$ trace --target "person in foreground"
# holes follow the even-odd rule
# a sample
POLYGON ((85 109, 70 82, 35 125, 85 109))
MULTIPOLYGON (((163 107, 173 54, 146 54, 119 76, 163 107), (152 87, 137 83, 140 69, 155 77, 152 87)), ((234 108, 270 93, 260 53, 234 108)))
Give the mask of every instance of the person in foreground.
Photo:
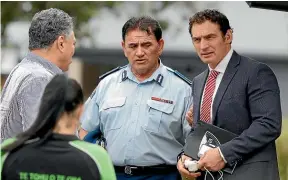
POLYGON ((79 119, 81 115, 83 107, 83 93, 79 84, 74 79, 69 79, 64 74, 57 75, 49 82, 44 91, 38 115, 35 121, 30 128, 14 138, 4 141, 1 145, 1 158, 2 162, 0 167, 2 180, 8 180, 45 179, 52 179, 103 180, 116 180, 114 169, 111 161, 106 151, 100 146, 85 142, 80 140, 74 135, 77 127, 79 126, 79 119))
MULTIPOLYGON (((236 134, 237 137, 223 144, 218 148, 213 148, 207 151, 200 159, 197 166, 202 170, 206 169, 212 171, 215 179, 219 179, 218 171, 222 169, 227 165, 231 167, 236 166, 233 174, 224 173, 224 180, 241 180, 245 179, 262 180, 279 180, 279 176, 275 140, 280 136, 281 132, 282 118, 280 100, 280 92, 277 80, 272 70, 265 64, 249 58, 239 55, 231 46, 233 36, 229 21, 225 15, 216 10, 205 10, 197 13, 190 19, 189 26, 189 32, 192 38, 193 45, 201 60, 208 65, 207 69, 202 73, 194 78, 192 87, 193 97, 193 106, 187 114, 187 118, 192 126, 192 135, 194 126, 197 121, 204 121, 229 131, 236 134)), ((197 179, 204 179, 205 172, 190 173, 183 167, 183 161, 189 157, 182 155, 178 162, 178 168, 182 175, 188 179, 192 179, 198 177, 197 179)), ((209 175, 206 179, 213 179, 209 175)))
POLYGON ((175 71, 163 65, 159 57, 162 53, 164 45, 160 24, 154 19, 150 17, 141 17, 137 18, 132 18, 125 23, 122 29, 122 45, 125 55, 129 61, 129 65, 115 69, 101 77, 101 81, 85 105, 85 111, 81 119, 82 124, 79 134, 82 139, 88 132, 101 131, 107 142, 106 148, 113 162, 118 179, 148 180, 174 180, 181 177, 176 167, 177 161, 176 157, 181 151, 185 143, 185 139, 191 128, 185 118, 186 113, 191 105, 191 93, 190 81, 175 71))
POLYGON ((29 51, 25 58, 16 66, 11 71, 6 81, 1 94, 0 107, 1 137, 1 143, 6 139, 13 137, 28 129, 35 120, 39 106, 41 97, 45 87, 54 75, 63 73, 63 71, 67 71, 72 61, 76 42, 73 30, 73 19, 65 12, 59 9, 51 8, 36 13, 32 19, 29 31, 29 51))

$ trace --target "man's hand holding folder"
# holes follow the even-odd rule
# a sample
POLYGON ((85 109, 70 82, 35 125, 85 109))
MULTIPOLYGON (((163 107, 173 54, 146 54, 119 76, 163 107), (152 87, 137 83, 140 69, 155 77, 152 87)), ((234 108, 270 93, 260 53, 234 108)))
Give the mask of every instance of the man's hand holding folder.
POLYGON ((225 167, 225 163, 222 157, 221 158, 220 152, 218 148, 213 148, 205 152, 203 156, 202 156, 198 162, 198 166, 199 166, 201 170, 205 171, 204 166, 207 170, 215 172, 220 170, 224 168, 225 167))
MULTIPOLYGON (((202 170, 203 171, 207 170, 216 172, 219 171, 224 168, 226 164, 224 158, 221 154, 221 152, 219 148, 217 146, 216 148, 212 148, 208 150, 202 155, 198 161, 198 168, 202 170)), ((184 176, 186 180, 187 179, 193 179, 201 175, 201 173, 199 172, 194 173, 187 170, 184 165, 184 161, 187 159, 192 159, 183 153, 181 156, 181 157, 178 162, 177 167, 183 178, 184 176)), ((191 107, 187 113, 186 115, 186 119, 192 128, 193 124, 193 107, 191 107)))
POLYGON ((222 154, 220 148, 219 148, 221 144, 226 142, 230 140, 236 136, 236 135, 227 131, 207 123, 201 121, 196 123, 193 122, 193 108, 191 107, 187 113, 186 118, 190 125, 190 126, 194 128, 193 132, 189 135, 186 140, 186 144, 184 150, 185 154, 193 158, 193 160, 198 160, 198 165, 199 169, 204 170, 215 172, 225 169, 226 172, 233 173, 235 166, 231 168, 227 168, 225 159, 222 154), (208 147, 207 144, 212 144, 212 146, 208 147), (210 143, 207 141, 211 141, 210 143), (215 145, 213 148, 213 144, 215 145))

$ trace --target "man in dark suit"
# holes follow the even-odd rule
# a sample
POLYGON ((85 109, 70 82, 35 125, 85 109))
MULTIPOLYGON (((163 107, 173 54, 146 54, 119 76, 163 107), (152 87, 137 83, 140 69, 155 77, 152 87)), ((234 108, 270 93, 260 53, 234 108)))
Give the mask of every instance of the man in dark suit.
MULTIPOLYGON (((192 127, 192 133, 189 135, 193 135, 193 126, 197 121, 201 120, 232 132, 239 136, 217 148, 210 149, 202 156, 198 162, 198 167, 203 170, 206 169, 212 172, 216 180, 220 177, 217 171, 221 170, 227 164, 231 166, 236 165, 235 172, 231 175, 224 172, 224 179, 243 180, 279 180, 275 142, 281 132, 282 118, 280 100, 280 93, 277 80, 273 72, 267 65, 238 54, 232 49, 231 45, 233 37, 233 31, 226 16, 218 11, 214 10, 205 10, 195 14, 189 21, 189 32, 191 35, 194 47, 200 58, 204 63, 208 64, 208 68, 194 79, 192 87, 193 91, 193 117, 188 118, 192 127)), ((179 159, 177 167, 184 179, 204 179, 205 171, 194 173, 188 172, 183 163, 188 157, 183 154, 179 159)), ((207 175, 208 180, 213 178, 207 175)))

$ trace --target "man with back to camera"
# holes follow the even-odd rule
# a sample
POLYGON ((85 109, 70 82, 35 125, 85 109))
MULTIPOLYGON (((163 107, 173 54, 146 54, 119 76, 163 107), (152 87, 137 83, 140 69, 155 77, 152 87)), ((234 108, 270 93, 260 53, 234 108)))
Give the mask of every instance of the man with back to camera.
MULTIPOLYGON (((214 178, 218 179, 220 175, 216 172, 223 169, 226 164, 232 167, 236 165, 235 172, 231 175, 224 172, 224 179, 227 180, 231 179, 236 180, 250 179, 257 180, 279 180, 279 176, 275 143, 281 132, 282 119, 280 99, 280 92, 277 80, 273 72, 267 65, 240 55, 233 50, 231 46, 233 36, 229 21, 225 15, 216 10, 206 10, 196 13, 189 21, 189 32, 192 38, 192 42, 199 57, 204 63, 208 64, 208 68, 202 73, 194 78, 192 87, 193 97, 193 106, 187 114, 189 123, 194 125, 201 120, 237 134, 237 137, 223 144, 218 148, 214 148, 208 151, 202 156, 198 162, 198 167, 203 170, 206 169, 213 172, 214 178)), ((183 177, 187 179, 204 179, 205 171, 194 173, 189 173, 184 167, 183 162, 190 157, 182 155, 178 162, 178 168, 183 177)), ((208 174, 207 179, 213 179, 208 174)))
POLYGON ((192 101, 191 94, 191 82, 176 71, 164 66, 159 58, 162 53, 164 45, 161 28, 158 22, 152 18, 148 17, 141 17, 137 18, 132 18, 125 23, 122 29, 122 46, 124 53, 130 64, 121 68, 117 68, 103 75, 99 84, 86 103, 84 115, 82 117, 82 128, 79 133, 81 139, 89 132, 95 131, 101 131, 107 141, 106 148, 114 164, 118 180, 131 179, 144 180, 154 180, 158 179, 173 180, 181 178, 176 166, 177 161, 176 156, 182 151, 186 136, 191 128, 185 118, 186 113, 192 101))
POLYGON ((63 73, 63 71, 67 71, 73 57, 76 42, 73 30, 73 19, 65 12, 58 9, 53 8, 41 11, 35 14, 32 20, 29 30, 29 51, 27 55, 10 73, 6 81, 1 94, 0 114, 1 122, 1 142, 6 139, 13 137, 30 127, 37 115, 38 107, 44 88, 51 78, 56 74, 63 73))

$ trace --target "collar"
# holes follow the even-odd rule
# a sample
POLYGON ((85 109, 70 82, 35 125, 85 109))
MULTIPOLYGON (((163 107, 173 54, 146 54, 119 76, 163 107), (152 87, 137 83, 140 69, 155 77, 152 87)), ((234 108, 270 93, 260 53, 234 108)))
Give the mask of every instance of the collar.
POLYGON ((68 135, 64 134, 66 135, 57 133, 52 133, 50 137, 52 138, 50 139, 61 140, 65 141, 69 141, 80 140, 76 137, 78 136, 72 135, 68 135))
POLYGON ((163 87, 164 81, 165 72, 165 68, 161 61, 160 57, 159 60, 160 65, 159 66, 151 76, 142 82, 139 82, 135 76, 132 72, 131 70, 131 66, 129 63, 127 67, 122 70, 121 75, 119 81, 120 82, 122 82, 128 79, 129 79, 139 84, 143 84, 149 82, 154 81, 158 84, 163 87))
POLYGON ((31 52, 28 52, 27 56, 26 56, 28 60, 39 64, 42 65, 42 66, 53 74, 60 74, 64 72, 57 66, 53 63, 46 59, 42 58, 42 57, 35 54, 31 52))
MULTIPOLYGON (((233 52, 232 46, 231 48, 224 58, 220 61, 220 63, 215 67, 217 68, 213 69, 221 73, 224 73, 232 56, 233 52)), ((212 70, 208 64, 209 70, 210 71, 212 70)))

